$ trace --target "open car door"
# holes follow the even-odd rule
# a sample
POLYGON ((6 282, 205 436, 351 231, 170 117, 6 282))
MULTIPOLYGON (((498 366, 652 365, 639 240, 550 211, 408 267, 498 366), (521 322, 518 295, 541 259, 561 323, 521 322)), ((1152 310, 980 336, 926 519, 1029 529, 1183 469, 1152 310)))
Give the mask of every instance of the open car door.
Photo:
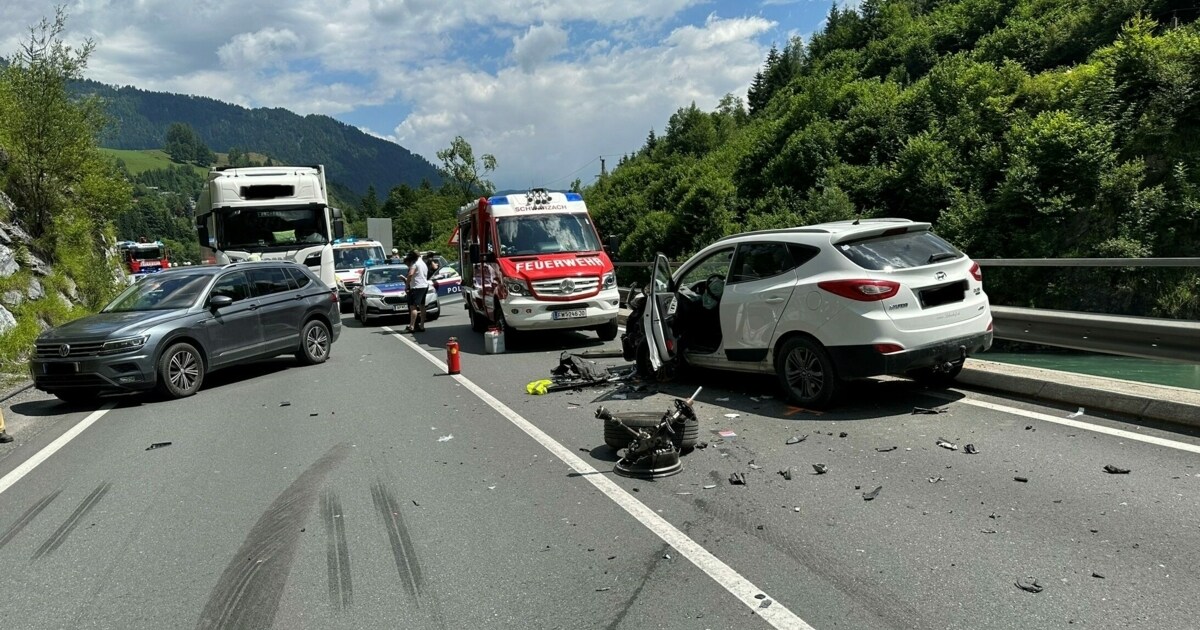
POLYGON ((656 257, 645 307, 642 316, 642 326, 648 352, 648 359, 651 366, 656 373, 673 357, 674 341, 668 344, 668 328, 664 319, 674 314, 676 308, 675 295, 671 288, 671 270, 667 258, 659 252, 656 257))

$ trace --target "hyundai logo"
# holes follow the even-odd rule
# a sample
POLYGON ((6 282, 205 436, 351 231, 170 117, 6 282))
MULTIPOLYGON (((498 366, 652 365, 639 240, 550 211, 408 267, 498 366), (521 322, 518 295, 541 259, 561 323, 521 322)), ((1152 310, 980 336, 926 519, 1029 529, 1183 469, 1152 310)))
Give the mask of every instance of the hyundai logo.
POLYGON ((947 276, 945 272, 940 271, 935 274, 935 280, 942 280, 946 279, 947 276))
POLYGON ((576 287, 574 281, 568 278, 563 280, 560 285, 561 291, 564 293, 570 293, 574 292, 576 287))
POLYGON ((69 344, 62 344, 59 348, 59 353, 61 357, 65 357, 69 356, 71 348, 69 344))

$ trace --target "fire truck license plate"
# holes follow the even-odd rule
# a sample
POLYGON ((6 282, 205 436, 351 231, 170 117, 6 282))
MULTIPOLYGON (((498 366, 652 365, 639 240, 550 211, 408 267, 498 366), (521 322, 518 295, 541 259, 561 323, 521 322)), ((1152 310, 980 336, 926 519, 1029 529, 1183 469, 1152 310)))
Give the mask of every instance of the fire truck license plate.
POLYGON ((580 318, 586 317, 586 309, 575 309, 571 310, 553 311, 552 319, 556 320, 580 318))

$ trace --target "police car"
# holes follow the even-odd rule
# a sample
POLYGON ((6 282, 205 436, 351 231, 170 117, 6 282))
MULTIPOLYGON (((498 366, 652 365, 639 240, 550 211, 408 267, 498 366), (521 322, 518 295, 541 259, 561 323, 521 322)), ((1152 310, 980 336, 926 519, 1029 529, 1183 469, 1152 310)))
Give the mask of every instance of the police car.
MULTIPOLYGON (((364 269, 361 283, 353 289, 352 296, 353 311, 356 319, 365 325, 373 318, 399 316, 408 317, 407 277, 409 269, 407 265, 401 264, 372 265, 364 269)), ((441 315, 437 292, 427 291, 425 299, 426 322, 435 320, 441 315)))
POLYGON ((457 296, 461 294, 461 276, 452 263, 435 251, 423 251, 421 255, 429 270, 431 283, 435 286, 438 297, 457 296))

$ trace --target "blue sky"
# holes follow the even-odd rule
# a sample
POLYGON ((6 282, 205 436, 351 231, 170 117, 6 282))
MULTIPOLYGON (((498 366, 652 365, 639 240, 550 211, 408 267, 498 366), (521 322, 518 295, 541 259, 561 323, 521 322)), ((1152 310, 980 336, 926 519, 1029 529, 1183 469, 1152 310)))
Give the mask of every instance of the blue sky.
MULTIPOLYGON (((323 113, 402 145, 437 164, 436 152, 461 134, 479 154, 495 154, 499 166, 491 178, 500 188, 567 187, 576 176, 588 182, 598 173, 600 155, 612 166, 621 155, 638 150, 650 129, 661 132, 672 112, 693 102, 710 111, 724 94, 743 95, 770 46, 819 29, 834 0, 290 0, 286 2, 205 0, 75 0, 67 2, 69 42, 91 37, 97 45, 86 75, 103 83, 206 96, 250 107, 284 107, 300 114, 323 113)), ((53 13, 55 3, 38 1, 0 5, 0 54, 12 55, 32 24, 53 13)))

